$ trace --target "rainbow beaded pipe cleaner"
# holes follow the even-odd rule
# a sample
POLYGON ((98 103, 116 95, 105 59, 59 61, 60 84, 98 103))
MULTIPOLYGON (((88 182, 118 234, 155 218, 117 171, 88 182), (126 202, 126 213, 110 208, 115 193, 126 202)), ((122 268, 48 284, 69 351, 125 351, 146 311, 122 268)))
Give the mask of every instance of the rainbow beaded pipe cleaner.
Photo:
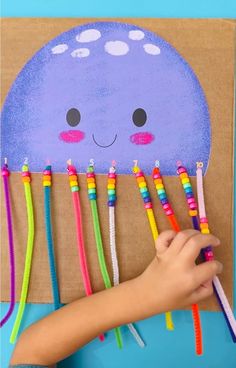
MULTIPOLYGON (((67 169, 72 197, 74 209, 76 225, 76 230, 78 249, 79 259, 82 276, 83 282, 84 287, 86 295, 89 296, 92 294, 92 290, 90 278, 89 274, 87 261, 85 247, 83 234, 82 219, 80 200, 79 193, 79 186, 77 172, 75 166, 72 165, 72 161, 68 159, 67 164, 67 169)), ((100 341, 104 341, 104 336, 102 333, 99 337, 100 341)))
MULTIPOLYGON (((161 203, 163 209, 171 224, 173 230, 177 232, 181 230, 176 218, 174 211, 168 199, 164 184, 160 170, 159 165, 159 161, 156 161, 155 166, 152 173, 152 177, 155 185, 158 197, 161 203)), ((192 315, 194 327, 195 337, 195 350, 197 355, 201 355, 203 352, 202 334, 200 314, 199 309, 197 304, 192 304, 192 315)), ((185 180, 185 176, 181 178, 185 180)))
MULTIPOLYGON (((225 293, 218 277, 214 275, 213 282, 213 287, 222 310, 234 344, 236 341, 236 321, 232 310, 228 301, 225 293)), ((210 233, 207 216, 206 217, 205 201, 204 197, 203 180, 203 171, 202 173, 203 163, 198 161, 196 173, 197 177, 197 189, 198 203, 200 222, 200 229, 203 234, 210 233)), ((210 261, 214 259, 214 255, 211 247, 209 246, 203 250, 202 255, 206 261, 210 261)))
POLYGON ((10 268, 10 303, 9 308, 7 312, 0 322, 0 327, 1 327, 8 321, 12 314, 15 306, 15 261, 14 250, 13 233, 12 224, 11 203, 9 185, 9 178, 10 172, 8 168, 7 161, 6 157, 5 160, 4 164, 2 168, 2 175, 4 188, 5 200, 6 213, 8 233, 9 254, 10 268))
MULTIPOLYGON (((109 170, 108 177, 107 187, 108 195, 108 201, 107 203, 109 211, 109 226, 110 246, 111 258, 112 262, 113 276, 113 282, 114 286, 119 285, 119 270, 117 254, 116 249, 116 243, 115 220, 115 207, 117 198, 116 193, 116 174, 115 161, 112 161, 112 165, 109 170)), ((132 323, 126 325, 137 343, 141 348, 145 347, 145 344, 135 327, 132 323)))
MULTIPOLYGON (((137 165, 137 160, 134 160, 134 163, 133 172, 136 178, 139 187, 140 193, 144 203, 144 207, 146 211, 148 218, 154 242, 156 242, 157 239, 159 234, 158 233, 157 225, 155 219, 153 210, 152 205, 151 197, 149 192, 145 178, 143 173, 137 165)), ((165 313, 166 323, 166 328, 169 330, 174 330, 174 325, 172 320, 172 316, 171 312, 167 312, 165 313)))
MULTIPOLYGON (((98 213, 97 204, 96 183, 95 179, 94 166, 94 161, 92 158, 89 165, 87 169, 87 173, 86 175, 87 179, 88 197, 90 202, 92 214, 94 231, 97 250, 99 264, 102 276, 104 283, 106 289, 112 287, 111 282, 107 268, 105 258, 102 239, 98 213)), ((120 326, 119 328, 115 328, 115 335, 118 348, 122 348, 123 343, 122 342, 122 338, 120 326)))
POLYGON ((26 159, 22 168, 22 179, 24 186, 25 195, 27 211, 28 225, 28 233, 27 246, 25 260, 25 264, 23 278, 21 293, 19 305, 17 314, 13 328, 10 338, 10 343, 14 343, 17 337, 23 316, 24 314, 26 301, 27 299, 29 284, 31 269, 33 252, 34 244, 34 219, 33 206, 30 181, 31 183, 31 178, 28 165, 28 160, 26 159))
POLYGON ((51 281, 52 290, 54 305, 54 309, 56 310, 60 308, 60 300, 58 282, 56 268, 56 264, 54 250, 53 238, 52 234, 51 211, 51 194, 52 176, 51 165, 48 164, 43 172, 43 176, 44 198, 44 205, 45 227, 47 243, 47 248, 49 261, 51 281))

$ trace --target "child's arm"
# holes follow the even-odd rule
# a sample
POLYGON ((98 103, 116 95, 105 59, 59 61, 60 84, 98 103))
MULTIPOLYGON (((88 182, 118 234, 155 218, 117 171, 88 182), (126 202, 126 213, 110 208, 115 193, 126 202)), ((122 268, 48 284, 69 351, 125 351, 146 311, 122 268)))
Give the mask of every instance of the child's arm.
POLYGON ((169 310, 179 309, 198 302, 213 294, 211 281, 214 275, 221 272, 222 266, 218 261, 212 261, 196 266, 195 261, 201 249, 209 245, 216 246, 220 243, 218 239, 212 235, 203 235, 193 230, 187 230, 177 234, 172 231, 167 231, 160 234, 156 247, 156 256, 141 276, 109 289, 76 301, 64 307, 32 325, 23 332, 16 346, 10 364, 31 364, 52 365, 68 356, 85 344, 103 332, 118 326, 143 319, 169 310))

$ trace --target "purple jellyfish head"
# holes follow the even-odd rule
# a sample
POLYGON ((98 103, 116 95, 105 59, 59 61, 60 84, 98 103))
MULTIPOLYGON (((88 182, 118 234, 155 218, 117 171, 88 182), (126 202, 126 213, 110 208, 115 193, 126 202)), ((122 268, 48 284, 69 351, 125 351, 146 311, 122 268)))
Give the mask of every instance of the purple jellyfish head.
POLYGON ((189 169, 190 174, 194 175, 196 161, 202 161, 207 168, 210 151, 210 121, 207 103, 198 79, 188 64, 172 46, 154 33, 130 24, 114 22, 96 22, 74 28, 58 36, 39 50, 25 66, 16 79, 5 101, 2 116, 2 154, 8 157, 13 170, 18 171, 24 158, 28 157, 33 171, 41 171, 47 158, 52 162, 54 171, 65 172, 66 160, 71 157, 83 172, 90 158, 94 158, 97 172, 106 173, 112 159, 116 160, 118 173, 130 173, 134 158, 138 160, 141 167, 149 173, 156 159, 160 161, 163 175, 176 175, 176 161, 181 160, 189 169))

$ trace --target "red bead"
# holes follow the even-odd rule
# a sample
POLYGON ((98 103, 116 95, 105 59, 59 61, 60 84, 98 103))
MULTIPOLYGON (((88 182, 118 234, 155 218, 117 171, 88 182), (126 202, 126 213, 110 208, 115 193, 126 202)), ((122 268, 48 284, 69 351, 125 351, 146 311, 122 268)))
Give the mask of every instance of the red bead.
POLYGON ((200 220, 201 223, 208 223, 208 219, 205 217, 201 217, 200 220))
POLYGON ((181 167, 178 168, 177 171, 178 174, 185 173, 186 173, 186 169, 185 168, 181 166, 181 167))
POLYGON ((9 176, 10 174, 10 172, 8 170, 4 169, 2 171, 2 176, 9 176))
POLYGON ((140 172, 135 173, 136 178, 140 177, 144 177, 144 175, 142 171, 138 171, 140 172))
POLYGON ((87 178, 94 178, 95 176, 95 174, 93 173, 88 173, 86 174, 87 178))
POLYGON ((26 171, 27 172, 22 172, 22 177, 26 177, 26 176, 30 177, 30 172, 26 171))
POLYGON ((163 205, 163 209, 166 210, 171 209, 171 207, 169 203, 163 205))
POLYGON ((152 207, 152 203, 150 202, 146 203, 145 203, 144 207, 146 208, 144 209, 151 209, 152 207))
POLYGON ((116 178, 116 174, 114 173, 108 173, 108 177, 111 178, 116 178))
POLYGON ((195 203, 195 201, 194 197, 190 197, 192 198, 188 198, 187 201, 190 205, 190 203, 195 203))

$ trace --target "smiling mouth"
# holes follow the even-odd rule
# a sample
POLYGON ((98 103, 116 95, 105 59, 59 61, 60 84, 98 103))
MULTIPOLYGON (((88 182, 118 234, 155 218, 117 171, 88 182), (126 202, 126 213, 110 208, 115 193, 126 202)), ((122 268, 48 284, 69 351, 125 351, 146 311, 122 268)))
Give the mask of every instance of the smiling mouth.
POLYGON ((95 139, 94 135, 93 133, 92 137, 95 144, 100 147, 105 148, 112 146, 114 142, 115 142, 117 138, 117 134, 116 133, 115 137, 111 143, 107 145, 102 145, 98 143, 95 139))

